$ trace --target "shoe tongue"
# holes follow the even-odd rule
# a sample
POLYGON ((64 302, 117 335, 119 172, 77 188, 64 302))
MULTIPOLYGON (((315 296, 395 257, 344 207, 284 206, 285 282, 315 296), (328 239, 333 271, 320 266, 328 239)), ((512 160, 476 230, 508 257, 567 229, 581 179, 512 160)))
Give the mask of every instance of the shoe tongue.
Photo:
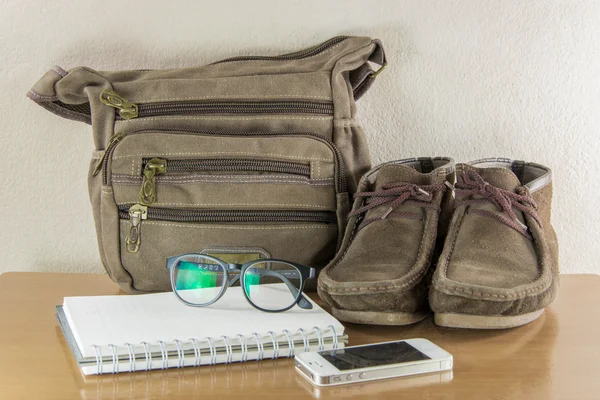
POLYGON ((391 164, 382 167, 377 174, 375 184, 372 190, 377 190, 381 189, 383 185, 400 182, 412 183, 421 185, 430 184, 431 182, 431 176, 426 175, 419 172, 412 167, 399 164, 391 164))
POLYGON ((518 187, 522 186, 521 182, 517 177, 510 169, 501 167, 479 168, 470 166, 470 169, 474 170, 487 182, 493 186, 506 190, 510 192, 515 192, 518 187))

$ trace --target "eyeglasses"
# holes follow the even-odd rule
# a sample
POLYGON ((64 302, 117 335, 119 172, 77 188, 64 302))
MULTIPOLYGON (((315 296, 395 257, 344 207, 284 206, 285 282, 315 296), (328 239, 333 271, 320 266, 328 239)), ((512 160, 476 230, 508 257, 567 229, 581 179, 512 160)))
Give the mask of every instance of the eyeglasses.
POLYGON ((219 300, 224 294, 228 287, 233 285, 239 281, 248 302, 257 309, 268 312, 280 312, 288 310, 296 304, 303 309, 313 309, 312 304, 302 293, 306 279, 313 279, 316 273, 315 269, 288 261, 273 259, 264 259, 254 260, 244 264, 227 263, 213 256, 202 254, 185 254, 177 256, 169 257, 166 265, 170 272, 171 285, 174 293, 182 302, 190 306, 201 307, 209 306, 219 300))

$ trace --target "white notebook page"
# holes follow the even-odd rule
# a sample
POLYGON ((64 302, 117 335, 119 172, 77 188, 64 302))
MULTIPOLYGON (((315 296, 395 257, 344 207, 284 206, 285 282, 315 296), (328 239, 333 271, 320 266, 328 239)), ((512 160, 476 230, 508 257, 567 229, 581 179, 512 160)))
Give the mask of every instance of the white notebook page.
POLYGON ((333 325, 338 335, 343 333, 344 328, 338 321, 313 302, 313 309, 307 310, 296 306, 285 312, 273 313, 263 312, 249 305, 239 286, 228 288, 225 294, 219 301, 208 307, 190 307, 179 301, 172 292, 141 295, 66 297, 63 305, 64 311, 78 346, 84 357, 93 357, 95 353, 93 345, 105 347, 111 344, 122 346, 126 343, 138 344, 143 342, 154 343, 160 341, 171 342, 176 339, 186 341, 190 338, 202 339, 206 337, 219 338, 223 336, 234 337, 239 334, 250 336, 256 332, 265 337, 268 331, 279 333, 285 329, 295 333, 301 328, 310 331, 315 326, 327 331, 329 325, 333 325))

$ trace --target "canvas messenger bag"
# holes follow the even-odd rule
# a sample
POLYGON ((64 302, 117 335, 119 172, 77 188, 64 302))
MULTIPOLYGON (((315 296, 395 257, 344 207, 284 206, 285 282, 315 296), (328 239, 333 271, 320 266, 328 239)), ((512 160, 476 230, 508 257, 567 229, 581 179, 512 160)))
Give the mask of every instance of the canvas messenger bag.
POLYGON ((62 117, 91 124, 95 147, 89 169, 89 190, 102 262, 111 278, 129 293, 170 290, 170 277, 164 263, 167 257, 187 253, 234 254, 242 261, 250 257, 271 257, 322 268, 333 258, 344 230, 351 197, 362 174, 370 168, 370 157, 364 134, 357 121, 355 102, 368 88, 386 62, 381 42, 365 37, 336 37, 309 49, 279 56, 245 56, 231 58, 200 67, 162 70, 102 71, 79 67, 67 71, 57 66, 46 73, 27 94, 37 104, 62 117))

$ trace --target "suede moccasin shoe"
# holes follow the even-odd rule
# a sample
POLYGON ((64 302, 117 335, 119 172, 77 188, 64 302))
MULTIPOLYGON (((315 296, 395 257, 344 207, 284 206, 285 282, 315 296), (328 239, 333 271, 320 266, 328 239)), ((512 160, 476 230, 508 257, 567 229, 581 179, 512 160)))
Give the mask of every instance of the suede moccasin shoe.
POLYGON ((554 299, 558 290, 558 247, 556 235, 551 224, 551 208, 552 186, 550 169, 538 164, 494 158, 475 161, 468 164, 458 164, 456 169, 455 208, 441 255, 434 275, 430 292, 430 305, 435 314, 435 323, 442 326, 485 329, 508 328, 523 325, 536 319, 554 299))
POLYGON ((428 316, 427 288, 431 277, 428 273, 438 234, 438 223, 440 219, 444 220, 440 226, 447 226, 451 209, 451 191, 448 187, 454 182, 454 161, 449 158, 415 158, 385 163, 371 170, 361 179, 340 250, 336 256, 320 274, 318 284, 318 292, 321 298, 332 306, 332 315, 341 320, 355 323, 389 325, 403 325, 416 322, 428 316))

